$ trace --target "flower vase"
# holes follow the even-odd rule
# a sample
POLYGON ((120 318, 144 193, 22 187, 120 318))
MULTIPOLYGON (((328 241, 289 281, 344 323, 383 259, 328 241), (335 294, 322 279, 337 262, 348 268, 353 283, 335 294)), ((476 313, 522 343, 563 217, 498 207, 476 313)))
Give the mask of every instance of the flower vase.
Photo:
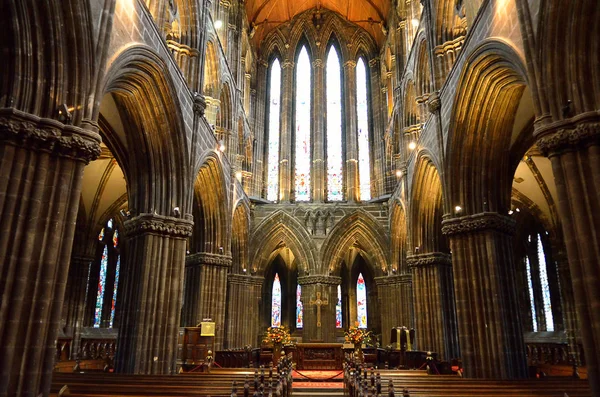
POLYGON ((354 362, 358 364, 362 364, 364 361, 364 354, 362 350, 362 343, 358 342, 360 343, 354 343, 354 347, 353 358, 354 362))

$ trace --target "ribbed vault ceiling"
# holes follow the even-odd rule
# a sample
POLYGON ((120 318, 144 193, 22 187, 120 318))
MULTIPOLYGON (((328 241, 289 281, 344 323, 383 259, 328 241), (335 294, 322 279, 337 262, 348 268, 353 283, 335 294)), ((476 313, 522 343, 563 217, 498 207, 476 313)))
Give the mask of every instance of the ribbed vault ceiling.
POLYGON ((312 8, 325 8, 338 13, 349 21, 357 24, 365 29, 380 45, 384 38, 381 23, 385 21, 389 11, 391 2, 387 0, 247 0, 245 4, 250 25, 255 27, 255 34, 254 38, 258 44, 268 33, 279 25, 288 21, 297 15, 312 8))

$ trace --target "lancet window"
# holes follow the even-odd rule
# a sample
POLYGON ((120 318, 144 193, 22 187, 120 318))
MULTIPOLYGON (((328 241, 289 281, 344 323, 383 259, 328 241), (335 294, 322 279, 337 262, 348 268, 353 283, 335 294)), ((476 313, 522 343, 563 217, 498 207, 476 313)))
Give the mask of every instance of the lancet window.
POLYGON ((336 328, 341 328, 343 327, 342 320, 342 302, 341 285, 337 285, 337 293, 336 314, 336 328))
POLYGON ((528 286, 532 319, 532 327, 534 332, 541 331, 554 331, 554 322, 552 309, 550 285, 548 277, 549 269, 541 237, 538 233, 537 235, 529 236, 529 243, 533 245, 529 255, 525 259, 528 286))
POLYGON ((327 197, 328 201, 340 201, 344 199, 343 190, 342 143, 342 101, 341 78, 341 70, 340 61, 336 47, 332 45, 329 50, 327 58, 326 71, 327 129, 327 197))
POLYGON ((365 281, 361 272, 359 274, 357 281, 356 295, 357 301, 357 322, 359 328, 367 328, 367 294, 365 281))
POLYGON ((296 291, 296 328, 301 329, 299 328, 303 328, 303 305, 301 299, 301 287, 298 283, 296 291))
MULTIPOLYGON (((98 328, 104 326, 112 328, 114 324, 120 268, 121 259, 118 251, 119 237, 118 231, 114 226, 114 222, 111 218, 103 229, 102 228, 98 236, 101 252, 99 263, 98 281, 94 303, 93 322, 93 327, 98 328)), ((88 274, 88 286, 90 276, 88 274)))
POLYGON ((296 68, 296 86, 295 109, 295 201, 311 201, 311 129, 310 125, 311 117, 311 63, 306 46, 302 46, 298 56, 296 68))
POLYGON ((271 64, 270 69, 268 108, 268 148, 267 181, 267 199, 271 201, 277 201, 279 189, 279 158, 281 99, 281 66, 279 61, 276 57, 271 64))
POLYGON ((271 327, 281 327, 281 318, 282 296, 282 292, 280 280, 277 272, 274 277, 273 285, 272 290, 271 318, 271 327))
POLYGON ((370 166, 369 141, 369 116, 367 72, 365 63, 362 57, 357 61, 356 72, 356 79, 357 87, 356 91, 357 101, 357 116, 358 138, 359 174, 360 195, 360 199, 364 201, 371 199, 370 166))

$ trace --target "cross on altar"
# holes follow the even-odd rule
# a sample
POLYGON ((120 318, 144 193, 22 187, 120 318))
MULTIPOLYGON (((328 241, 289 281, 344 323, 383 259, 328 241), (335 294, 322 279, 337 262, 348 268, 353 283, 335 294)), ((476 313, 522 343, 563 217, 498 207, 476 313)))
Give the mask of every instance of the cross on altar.
POLYGON ((320 328, 321 326, 321 306, 328 305, 328 300, 326 299, 322 300, 321 297, 321 292, 317 292, 316 295, 316 300, 313 301, 312 298, 308 304, 317 306, 317 327, 320 328))

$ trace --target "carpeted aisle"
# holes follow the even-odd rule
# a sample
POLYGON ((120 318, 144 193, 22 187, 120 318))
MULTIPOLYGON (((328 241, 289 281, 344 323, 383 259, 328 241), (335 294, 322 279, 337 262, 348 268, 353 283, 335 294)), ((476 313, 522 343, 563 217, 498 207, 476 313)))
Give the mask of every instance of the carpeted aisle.
POLYGON ((293 387, 293 395, 296 396, 343 396, 343 371, 319 370, 302 370, 300 371, 294 370, 292 375, 294 380, 293 387))

